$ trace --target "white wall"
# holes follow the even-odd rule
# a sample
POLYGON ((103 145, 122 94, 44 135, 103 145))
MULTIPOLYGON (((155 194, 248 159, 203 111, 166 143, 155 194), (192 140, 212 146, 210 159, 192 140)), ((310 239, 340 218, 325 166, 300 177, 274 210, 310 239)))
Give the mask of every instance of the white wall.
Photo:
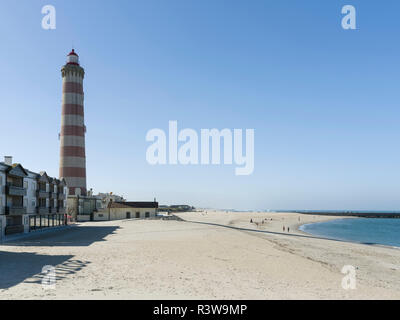
POLYGON ((83 222, 90 221, 90 215, 78 215, 77 217, 77 221, 79 222, 83 222))
POLYGON ((0 215, 5 213, 4 211, 6 199, 5 193, 6 177, 4 172, 2 171, 0 171, 0 215))
POLYGON ((29 233, 29 216, 31 215, 27 214, 25 215, 23 215, 22 218, 22 222, 24 226, 24 233, 29 233))
POLYGON ((4 215, 0 215, 0 241, 4 239, 5 235, 6 220, 6 216, 4 215))
POLYGON ((37 203, 36 194, 37 186, 36 177, 34 174, 30 173, 27 175, 29 176, 24 179, 28 184, 27 193, 26 197, 24 197, 24 203, 26 198, 27 206, 27 214, 36 214, 36 209, 37 203))
POLYGON ((156 209, 154 208, 111 208, 110 211, 110 220, 118 220, 127 219, 127 212, 130 212, 130 218, 133 219, 137 218, 136 215, 137 211, 139 214, 139 219, 144 219, 145 217, 145 213, 148 212, 150 213, 150 217, 155 217, 156 215, 156 209))
POLYGON ((108 219, 108 209, 106 209, 98 212, 94 212, 93 219, 94 217, 94 221, 107 221, 108 219))

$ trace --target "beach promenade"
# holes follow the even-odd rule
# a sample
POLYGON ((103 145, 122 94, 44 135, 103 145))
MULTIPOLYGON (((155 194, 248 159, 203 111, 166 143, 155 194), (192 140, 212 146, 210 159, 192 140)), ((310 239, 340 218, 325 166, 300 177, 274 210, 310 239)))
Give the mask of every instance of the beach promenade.
POLYGON ((314 216, 291 213, 239 213, 205 210, 201 212, 183 213, 178 215, 185 221, 133 220, 82 223, 72 228, 32 236, 0 245, 0 299, 400 299, 400 250, 396 249, 315 238, 296 230, 299 224, 323 221, 337 217, 314 216), (355 290, 344 290, 341 285, 344 275, 340 271, 344 265, 353 265, 356 269, 357 286, 355 290), (41 285, 44 276, 41 272, 45 265, 55 266, 57 282, 52 290, 41 285))

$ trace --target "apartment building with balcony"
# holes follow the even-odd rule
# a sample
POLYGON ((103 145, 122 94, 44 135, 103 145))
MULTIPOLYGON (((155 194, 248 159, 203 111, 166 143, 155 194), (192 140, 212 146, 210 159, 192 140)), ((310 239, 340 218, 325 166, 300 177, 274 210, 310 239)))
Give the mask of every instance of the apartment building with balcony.
POLYGON ((28 170, 20 164, 12 164, 12 157, 5 157, 5 161, 0 163, 0 239, 8 235, 19 233, 25 233, 40 229, 58 226, 64 224, 66 209, 66 202, 68 190, 66 183, 64 179, 60 180, 55 178, 49 177, 46 172, 36 173, 28 170))
POLYGON ((11 166, 6 164, 1 164, 0 168, 1 172, 0 176, 1 190, 1 201, 0 212, 4 216, 1 223, 1 228, 3 232, 16 233, 24 232, 23 219, 23 215, 27 214, 26 208, 24 205, 24 199, 28 191, 24 187, 24 178, 28 175, 25 169, 21 165, 17 164, 11 166))
POLYGON ((64 179, 59 180, 48 176, 46 172, 41 172, 37 174, 35 179, 36 187, 34 191, 36 202, 35 213, 39 216, 37 217, 31 216, 30 228, 33 229, 43 228, 48 224, 48 220, 52 220, 52 215, 64 215, 66 212, 67 186, 64 179), (41 222, 45 219, 47 220, 43 223, 41 222))

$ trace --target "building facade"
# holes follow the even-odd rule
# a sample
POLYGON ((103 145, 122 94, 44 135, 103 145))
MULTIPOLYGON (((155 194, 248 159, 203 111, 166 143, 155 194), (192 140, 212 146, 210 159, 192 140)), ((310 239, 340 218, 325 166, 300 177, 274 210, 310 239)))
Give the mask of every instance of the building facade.
POLYGON ((84 221, 91 221, 108 220, 108 214, 104 214, 108 211, 108 206, 110 202, 122 202, 127 201, 121 196, 119 196, 112 193, 100 193, 95 196, 90 188, 87 196, 69 195, 67 201, 67 212, 69 216, 71 216, 73 221, 83 222, 84 221))
POLYGON ((158 206, 158 202, 132 202, 128 201, 122 202, 113 202, 111 201, 108 205, 107 211, 102 211, 98 213, 103 215, 102 217, 98 217, 98 220, 111 220, 134 219, 141 219, 152 218, 156 217, 157 213, 158 206))
POLYGON ((59 175, 60 179, 65 179, 68 186, 70 195, 87 196, 86 173, 86 164, 85 141, 86 128, 84 120, 84 100, 83 81, 85 73, 83 68, 79 65, 79 57, 73 49, 67 56, 67 62, 61 70, 63 82, 62 97, 62 110, 60 140, 60 162, 59 175))
POLYGON ((20 164, 12 164, 12 157, 6 157, 4 162, 0 162, 0 238, 9 235, 19 233, 29 232, 40 229, 62 225, 64 224, 64 219, 68 189, 65 180, 61 180, 49 177, 45 172, 37 173, 27 170, 20 164))
POLYGON ((97 209, 100 211, 107 209, 110 202, 125 202, 126 200, 121 196, 114 194, 111 192, 109 193, 99 193, 96 195, 95 196, 97 199, 97 209))
POLYGON ((97 203, 98 199, 92 196, 87 196, 71 195, 73 196, 68 196, 67 201, 67 212, 68 216, 70 216, 73 221, 83 222, 86 221, 92 221, 94 215, 97 210, 97 203))

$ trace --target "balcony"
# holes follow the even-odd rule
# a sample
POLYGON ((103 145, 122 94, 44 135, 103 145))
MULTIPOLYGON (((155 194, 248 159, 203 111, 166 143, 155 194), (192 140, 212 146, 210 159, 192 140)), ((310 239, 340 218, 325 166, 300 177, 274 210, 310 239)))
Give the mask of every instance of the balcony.
POLYGON ((5 214, 8 215, 22 215, 27 213, 27 211, 26 207, 19 207, 15 206, 11 207, 7 206, 6 208, 5 206, 5 214))
POLYGON ((44 214, 49 214, 49 208, 47 207, 37 207, 37 212, 39 215, 44 214))
POLYGON ((57 199, 57 193, 53 192, 50 192, 50 197, 53 199, 57 199))
POLYGON ((58 208, 58 213, 61 214, 65 214, 66 212, 65 208, 58 208))
POLYGON ((5 194, 11 196, 25 196, 27 195, 27 191, 25 188, 17 186, 11 184, 7 184, 5 187, 5 194))
POLYGON ((58 196, 58 200, 65 200, 66 199, 66 195, 62 193, 59 193, 58 196))
POLYGON ((37 197, 40 198, 49 198, 49 192, 47 192, 44 190, 37 190, 37 197))
POLYGON ((53 207, 50 207, 52 208, 48 208, 50 209, 49 212, 49 213, 53 214, 57 213, 57 208, 53 207))

